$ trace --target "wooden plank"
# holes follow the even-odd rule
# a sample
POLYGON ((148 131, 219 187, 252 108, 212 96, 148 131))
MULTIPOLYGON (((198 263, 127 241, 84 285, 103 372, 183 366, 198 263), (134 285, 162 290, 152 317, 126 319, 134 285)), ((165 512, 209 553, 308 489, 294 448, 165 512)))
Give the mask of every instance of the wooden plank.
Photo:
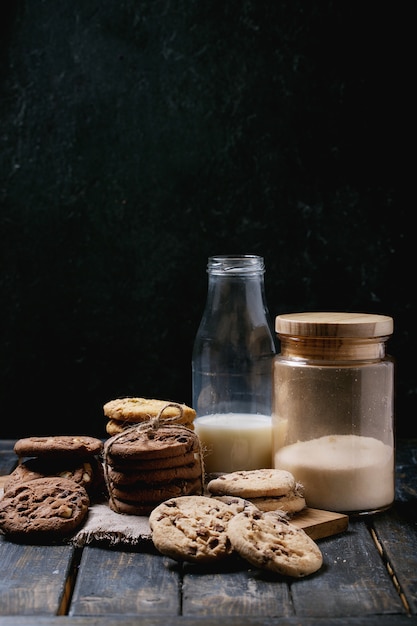
POLYGON ((417 501, 409 501, 382 515, 376 517, 373 523, 375 533, 374 538, 383 559, 401 598, 410 611, 417 615, 417 501))
POLYGON ((302 528, 311 538, 315 540, 343 532, 347 530, 349 522, 349 518, 347 515, 318 509, 307 508, 296 515, 291 519, 291 523, 299 528, 302 528))
POLYGON ((16 441, 16 439, 0 439, 0 452, 5 450, 8 451, 13 451, 13 448, 16 441))
POLYGON ((74 548, 67 546, 43 546, 21 545, 6 541, 4 537, 0 535, 0 614, 5 615, 24 615, 57 614, 62 612, 68 589, 67 585, 70 580, 74 553, 74 548))
POLYGON ((374 615, 406 614, 405 608, 393 584, 385 565, 377 551, 372 537, 365 523, 360 520, 351 520, 348 532, 332 537, 319 540, 318 544, 323 554, 323 567, 319 572, 307 578, 295 581, 291 586, 292 597, 296 615, 300 617, 362 617, 374 615))
POLYGON ((281 576, 266 573, 244 565, 236 572, 221 569, 221 575, 194 568, 189 564, 184 567, 183 598, 183 615, 193 614, 240 615, 262 615, 266 617, 284 617, 295 615, 300 619, 309 618, 323 618, 393 614, 405 614, 406 612, 387 571, 375 548, 373 540, 365 524, 361 521, 353 523, 353 529, 346 533, 319 540, 318 544, 323 554, 324 563, 320 571, 303 579, 286 579, 281 576), (291 585, 291 595, 288 590, 289 581, 291 585))
POLYGON ((3 478, 3 476, 9 474, 15 467, 17 465, 18 459, 16 455, 13 451, 7 450, 0 450, 0 478, 3 478))
POLYGON ((417 465, 410 465, 401 467, 401 475, 399 472, 398 475, 399 481, 397 481, 397 493, 396 502, 409 502, 414 505, 416 505, 417 497, 417 465))
POLYGON ((268 626, 274 624, 287 625, 358 626, 398 626, 417 622, 416 596, 417 544, 415 474, 416 446, 408 446, 398 474, 401 498, 389 512, 362 520, 350 520, 347 530, 334 536, 317 539, 324 556, 324 567, 316 574, 305 579, 288 581, 256 570, 242 562, 217 564, 217 569, 199 568, 187 563, 182 571, 178 564, 153 553, 147 554, 89 546, 84 549, 69 616, 54 617, 54 613, 61 613, 70 597, 72 573, 76 559, 68 560, 67 572, 63 574, 66 562, 55 550, 72 551, 68 546, 18 546, 7 542, 0 535, 0 626, 105 626, 109 625, 132 626, 140 619, 142 626, 185 625, 218 626, 219 618, 223 626, 268 626), (183 576, 183 615, 181 615, 181 584, 183 576), (93 550, 103 553, 100 558, 90 558, 93 550), (395 577, 401 583, 397 589, 395 577), (407 616, 407 602, 411 615, 407 616))
POLYGON ((180 613, 180 574, 181 566, 173 561, 152 552, 146 553, 124 550, 106 549, 98 547, 87 546, 83 551, 69 614, 73 616, 80 615, 121 615, 125 614, 146 615, 176 615, 180 613))
POLYGON ((210 567, 188 563, 184 565, 183 592, 183 616, 201 616, 214 615, 221 618, 221 623, 224 624, 224 618, 234 616, 288 616, 293 614, 293 609, 288 583, 282 578, 266 572, 260 572, 238 557, 231 557, 210 567))
POLYGON ((300 621, 298 617, 276 618, 229 616, 223 617, 220 622, 218 616, 170 616, 169 621, 166 616, 157 617, 119 616, 103 616, 93 617, 89 616, 69 617, 65 616, 55 617, 44 617, 40 616, 35 619, 28 617, 0 617, 0 626, 302 626, 415 626, 416 620, 407 616, 392 615, 388 616, 351 617, 318 619, 314 618, 307 618, 300 621))

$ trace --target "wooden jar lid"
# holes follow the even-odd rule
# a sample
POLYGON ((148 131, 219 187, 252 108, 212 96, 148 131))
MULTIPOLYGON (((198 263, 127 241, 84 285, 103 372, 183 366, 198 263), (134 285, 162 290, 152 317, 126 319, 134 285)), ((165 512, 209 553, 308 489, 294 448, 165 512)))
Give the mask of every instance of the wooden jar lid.
POLYGON ((276 332, 280 335, 329 338, 366 338, 387 337, 393 333, 393 319, 389 316, 373 314, 334 312, 305 312, 303 313, 284 314, 276 317, 275 322, 276 332))
POLYGON ((393 318, 386 315, 376 315, 365 313, 343 313, 321 312, 314 312, 310 313, 287 313, 283 315, 278 315, 275 319, 275 329, 279 334, 286 335, 297 335, 305 337, 351 337, 352 339, 356 337, 384 337, 392 334, 394 326, 393 318))
POLYGON ((328 312, 307 312, 303 313, 286 314, 277 316, 275 325, 277 333, 281 341, 281 355, 291 358, 336 361, 346 360, 350 361, 368 359, 382 359, 385 355, 385 342, 393 332, 393 320, 390 316, 356 313, 328 312))

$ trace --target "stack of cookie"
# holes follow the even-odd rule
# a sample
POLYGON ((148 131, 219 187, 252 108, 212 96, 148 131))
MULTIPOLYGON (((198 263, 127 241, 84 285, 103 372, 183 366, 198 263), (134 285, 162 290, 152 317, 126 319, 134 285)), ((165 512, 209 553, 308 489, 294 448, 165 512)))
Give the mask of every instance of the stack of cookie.
POLYGON ((119 513, 134 515, 148 515, 158 504, 171 497, 192 494, 201 494, 203 490, 203 472, 200 442, 196 433, 183 425, 172 425, 149 422, 127 429, 107 440, 104 447, 104 467, 109 497, 109 507, 119 513))
POLYGON ((15 469, 9 476, 5 484, 5 491, 10 487, 33 479, 55 477, 70 479, 85 488, 89 496, 90 500, 99 501, 105 496, 105 489, 104 474, 101 459, 103 448, 103 442, 98 438, 87 436, 63 436, 55 436, 29 437, 20 439, 15 443, 14 450, 19 458, 19 463, 15 469))
POLYGON ((93 437, 77 436, 53 436, 49 437, 31 437, 20 439, 16 442, 14 449, 19 458, 19 463, 4 485, 4 494, 0 504, 0 529, 6 534, 15 539, 48 542, 59 540, 78 530, 86 518, 92 498, 102 499, 104 492, 104 475, 100 457, 103 447, 102 441, 93 437))
POLYGON ((160 422, 164 421, 171 423, 181 424, 194 431, 194 419, 196 416, 196 411, 187 405, 163 400, 142 398, 138 397, 126 397, 113 400, 106 403, 103 408, 104 414, 108 419, 106 426, 106 431, 108 435, 113 436, 121 432, 127 428, 146 422, 153 418, 158 418, 160 422))
POLYGON ((288 471, 277 469, 261 469, 257 470, 238 471, 217 476, 208 482, 207 489, 211 496, 235 496, 248 500, 261 511, 282 511, 290 515, 294 514, 304 509, 306 505, 303 486, 295 481, 294 476, 288 471))

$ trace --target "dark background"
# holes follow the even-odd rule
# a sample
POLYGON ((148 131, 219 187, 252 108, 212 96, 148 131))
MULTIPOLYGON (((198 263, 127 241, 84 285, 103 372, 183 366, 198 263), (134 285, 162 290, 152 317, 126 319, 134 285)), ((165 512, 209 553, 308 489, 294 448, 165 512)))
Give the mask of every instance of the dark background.
POLYGON ((410 182, 415 165, 414 104, 411 99, 415 79, 412 2, 365 2, 250 0, 156 0, 2 1, 0 7, 0 329, 0 385, 1 437, 70 433, 105 436, 102 403, 126 394, 191 403, 191 349, 205 301, 207 256, 222 253, 253 253, 265 256, 267 300, 272 319, 279 313, 308 310, 343 310, 393 315, 396 330, 387 348, 397 361, 397 434, 416 436, 415 315, 415 197, 410 182))

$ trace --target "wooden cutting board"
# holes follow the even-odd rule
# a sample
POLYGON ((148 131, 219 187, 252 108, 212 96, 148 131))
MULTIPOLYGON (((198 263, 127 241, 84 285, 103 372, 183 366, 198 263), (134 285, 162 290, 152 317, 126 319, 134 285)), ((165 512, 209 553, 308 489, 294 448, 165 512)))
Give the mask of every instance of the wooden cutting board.
POLYGON ((291 519, 290 523, 303 530, 314 540, 334 535, 345 531, 348 527, 349 519, 348 515, 318 509, 306 508, 291 519))

